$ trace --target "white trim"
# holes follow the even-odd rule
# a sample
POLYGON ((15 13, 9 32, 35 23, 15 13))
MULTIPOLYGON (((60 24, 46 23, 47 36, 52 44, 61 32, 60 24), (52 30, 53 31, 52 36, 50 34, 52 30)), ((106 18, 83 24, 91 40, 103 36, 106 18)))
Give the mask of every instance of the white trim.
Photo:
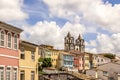
MULTIPOLYGON (((4 34, 4 46, 1 46, 0 44, 0 47, 3 47, 4 48, 6 44, 5 45, 6 41, 6 34, 4 29, 1 29, 0 32, 0 36, 1 36, 1 33, 3 30, 4 34)), ((1 41, 1 37, 0 37, 0 41, 1 41)))
POLYGON ((12 79, 12 66, 6 66, 5 70, 5 74, 6 78, 4 79, 7 79, 7 73, 10 72, 10 80, 12 79))
POLYGON ((36 67, 32 67, 26 66, 21 66, 18 68, 25 68, 36 69, 36 67))
POLYGON ((3 70, 3 80, 5 80, 5 76, 6 78, 5 73, 5 65, 0 65, 1 68, 2 66, 3 70))
POLYGON ((18 43, 19 39, 18 41, 18 35, 15 33, 13 37, 13 48, 14 50, 18 50, 18 45, 19 47, 18 43), (17 46, 17 49, 15 49, 14 43, 15 45, 15 40, 14 40, 16 35, 17 39, 17 44, 16 42, 17 46))
POLYGON ((18 69, 18 66, 11 66, 14 68, 18 69))
MULTIPOLYGON (((17 80, 18 80, 18 74, 19 76, 18 70, 18 66, 13 66, 12 69, 13 69, 13 73, 11 74, 14 74, 14 69, 16 69, 17 73, 17 80)), ((14 78, 12 75, 12 80, 14 78)))
POLYGON ((12 68, 12 66, 6 66, 6 68, 12 68))
POLYGON ((7 41, 6 39, 7 43, 7 47, 8 49, 12 49, 12 44, 13 44, 12 40, 13 36, 12 38, 12 33, 11 32, 7 32, 7 41), (11 38, 11 44, 9 48, 8 46, 8 42, 9 44, 8 38, 8 34, 10 34, 11 38))
POLYGON ((12 56, 3 54, 0 54, 0 56, 5 57, 17 59, 19 59, 19 57, 12 56))
POLYGON ((0 67, 5 67, 5 65, 0 65, 0 67))

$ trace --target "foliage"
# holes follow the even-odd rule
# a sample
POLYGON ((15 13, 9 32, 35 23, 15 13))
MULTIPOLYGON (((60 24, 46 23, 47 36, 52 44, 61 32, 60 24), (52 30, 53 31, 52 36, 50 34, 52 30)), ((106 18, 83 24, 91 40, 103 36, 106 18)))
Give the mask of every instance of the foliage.
POLYGON ((51 67, 52 66, 51 59, 52 58, 44 58, 42 65, 42 67, 51 67))
POLYGON ((104 58, 105 57, 112 59, 116 59, 115 58, 116 55, 108 53, 109 54, 104 54, 104 58))
POLYGON ((38 68, 39 71, 43 71, 41 70, 46 67, 51 67, 52 66, 51 59, 52 58, 39 58, 38 61, 40 64, 38 68), (42 64, 41 65, 41 63, 42 63, 42 64))
POLYGON ((40 74, 45 74, 45 72, 41 71, 37 72, 40 74))

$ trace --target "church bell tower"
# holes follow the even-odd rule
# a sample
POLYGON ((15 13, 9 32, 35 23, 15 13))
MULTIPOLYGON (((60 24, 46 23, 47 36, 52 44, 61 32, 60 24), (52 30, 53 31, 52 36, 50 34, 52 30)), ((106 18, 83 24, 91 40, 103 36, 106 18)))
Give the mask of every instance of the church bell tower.
POLYGON ((85 44, 84 40, 81 36, 80 33, 77 39, 76 39, 74 44, 74 38, 75 37, 72 37, 69 31, 67 35, 64 39, 64 50, 67 51, 74 50, 75 51, 79 51, 81 53, 85 52, 85 44))
POLYGON ((69 31, 67 35, 64 39, 65 43, 64 44, 64 49, 67 51, 74 50, 74 39, 71 35, 69 31))
POLYGON ((81 53, 85 51, 85 49, 84 38, 83 40, 80 34, 79 35, 75 42, 75 50, 82 52, 81 53))

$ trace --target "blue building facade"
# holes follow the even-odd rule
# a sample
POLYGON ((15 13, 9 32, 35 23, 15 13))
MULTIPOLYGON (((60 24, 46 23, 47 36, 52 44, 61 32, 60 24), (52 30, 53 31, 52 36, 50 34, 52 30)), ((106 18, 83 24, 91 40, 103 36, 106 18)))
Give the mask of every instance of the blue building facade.
POLYGON ((64 54, 63 57, 63 65, 64 67, 73 68, 74 64, 74 56, 72 55, 64 54))

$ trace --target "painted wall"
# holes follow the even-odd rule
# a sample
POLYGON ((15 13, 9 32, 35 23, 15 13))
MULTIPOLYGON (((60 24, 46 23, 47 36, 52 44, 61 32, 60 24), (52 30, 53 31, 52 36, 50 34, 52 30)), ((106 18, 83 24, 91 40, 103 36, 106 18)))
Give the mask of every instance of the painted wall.
POLYGON ((83 56, 80 56, 79 59, 79 66, 78 70, 83 70, 83 56))
POLYGON ((85 69, 90 69, 90 61, 89 57, 90 59, 89 54, 85 54, 84 57, 84 69, 87 70, 85 69))
MULTIPOLYGON (((3 36, 1 40, 0 38, 0 71, 2 71, 3 71, 4 75, 3 73, 4 80, 6 80, 7 76, 6 78, 7 75, 5 74, 10 73, 10 76, 8 78, 12 79, 10 80, 15 80, 15 76, 17 79, 18 80, 18 73, 19 59, 19 53, 18 49, 19 45, 20 34, 22 31, 21 29, 13 27, 13 26, 7 24, 0 21, 0 35, 1 37, 1 32, 5 34, 3 36), (9 48, 8 45, 8 35, 10 33, 11 38, 10 40, 12 41, 9 41, 9 48), (18 36, 16 37, 17 39, 17 44, 16 42, 14 47, 14 41, 15 43, 14 38, 15 40, 14 36, 18 36), (1 42, 5 44, 3 45, 1 45, 1 42)), ((3 72, 0 72, 1 73, 3 72)))
POLYGON ((74 56, 72 55, 68 55, 64 54, 63 57, 63 65, 64 67, 68 67, 71 68, 75 66, 73 66, 74 64, 74 56))
POLYGON ((101 55, 93 55, 93 60, 94 66, 99 66, 99 65, 111 62, 111 59, 105 57, 101 55))
MULTIPOLYGON (((25 80, 31 80, 31 71, 34 71, 35 73, 35 80, 38 80, 38 56, 39 58, 38 53, 38 47, 35 48, 35 49, 29 46, 22 45, 25 49, 25 59, 20 59, 19 62, 19 80, 20 80, 20 76, 21 78, 20 73, 23 69, 25 72, 25 80), (34 50, 35 52, 35 59, 34 62, 31 58, 31 50, 34 50)), ((20 47, 21 47, 21 46, 20 45, 20 47)))
POLYGON ((59 51, 56 50, 52 50, 51 58, 52 62, 52 67, 55 68, 57 67, 57 64, 59 55, 59 51))

